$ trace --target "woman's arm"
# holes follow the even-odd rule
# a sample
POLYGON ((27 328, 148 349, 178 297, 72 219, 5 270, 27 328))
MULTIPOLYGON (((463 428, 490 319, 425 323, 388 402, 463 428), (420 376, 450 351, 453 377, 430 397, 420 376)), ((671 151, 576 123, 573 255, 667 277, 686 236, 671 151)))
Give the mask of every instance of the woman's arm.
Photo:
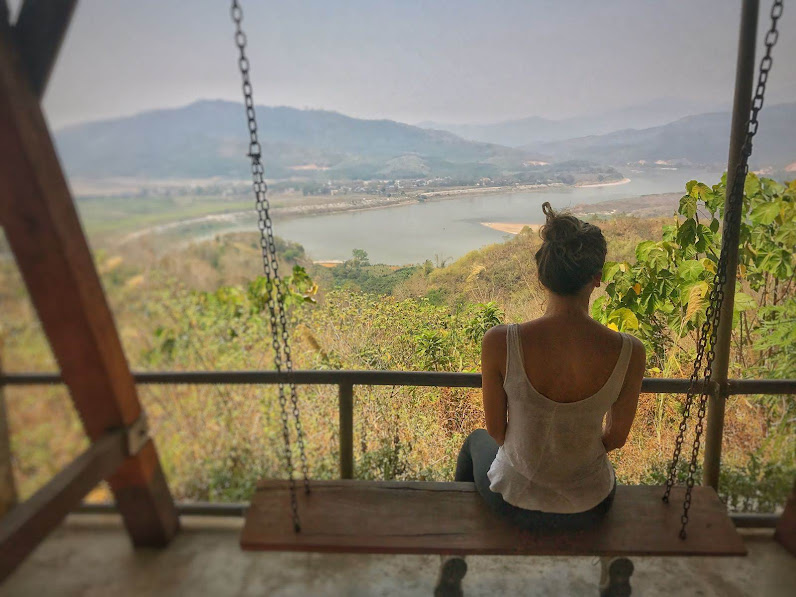
POLYGON ((503 389, 503 371, 505 367, 506 351, 506 326, 497 326, 487 331, 483 338, 481 359, 482 371, 482 389, 483 403, 487 430, 490 436, 495 439, 498 445, 503 445, 507 427, 507 397, 503 389))
POLYGON ((624 385, 617 400, 613 404, 607 415, 602 437, 602 441, 606 452, 622 447, 625 443, 630 431, 637 409, 639 395, 646 365, 646 353, 643 345, 637 338, 632 338, 632 351, 628 370, 625 379, 624 385))

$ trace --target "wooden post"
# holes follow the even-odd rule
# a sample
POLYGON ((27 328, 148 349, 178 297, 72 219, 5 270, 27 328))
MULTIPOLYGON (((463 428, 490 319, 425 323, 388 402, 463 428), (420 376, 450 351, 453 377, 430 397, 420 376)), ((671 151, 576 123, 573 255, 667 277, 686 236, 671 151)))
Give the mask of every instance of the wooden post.
MULTIPOLYGON (((0 519, 17 504, 17 497, 15 485, 11 458, 10 435, 7 419, 7 413, 5 403, 4 390, 2 385, 0 385, 0 519)), ((0 375, 2 372, 3 342, 2 335, 0 332, 0 375)))
MULTIPOLYGON (((0 219, 17 263, 74 403, 90 439, 94 442, 109 431, 132 425, 142 414, 135 387, 88 245, 85 238, 36 95, 14 47, 12 36, 7 29, 0 29, 0 190, 0 219)), ((178 528, 178 517, 154 445, 150 440, 142 450, 129 458, 108 481, 133 542, 137 545, 163 545, 169 541, 178 528)))
POLYGON ((740 214, 736 214, 735 225, 728 226, 730 192, 735 182, 735 173, 741 158, 741 150, 745 141, 751 108, 755 63, 755 49, 759 4, 758 0, 743 0, 736 71, 735 90, 729 153, 723 229, 723 235, 729 229, 734 231, 728 240, 730 249, 727 262, 727 277, 723 288, 724 297, 719 317, 712 376, 711 380, 718 384, 718 390, 709 396, 705 446, 703 484, 718 489, 729 361, 738 255, 740 214))
POLYGON ((796 480, 785 505, 783 512, 776 527, 775 535, 775 539, 785 547, 792 555, 796 556, 796 480))
POLYGON ((349 382, 344 382, 339 385, 339 432, 340 454, 340 477, 343 479, 352 479, 354 466, 353 461, 353 384, 349 382))

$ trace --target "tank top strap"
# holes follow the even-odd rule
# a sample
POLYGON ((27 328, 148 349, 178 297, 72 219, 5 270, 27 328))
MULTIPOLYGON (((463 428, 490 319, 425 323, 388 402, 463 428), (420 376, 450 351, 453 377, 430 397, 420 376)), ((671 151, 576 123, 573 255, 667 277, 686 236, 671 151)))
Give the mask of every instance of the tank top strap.
POLYGON ((619 358, 617 362, 615 372, 616 376, 615 381, 617 385, 616 390, 617 392, 621 391, 629 367, 630 359, 632 355, 632 343, 630 337, 625 333, 621 333, 623 343, 619 358))
POLYGON ((507 326, 507 341, 506 380, 520 372, 524 375, 524 362, 519 334, 519 324, 514 323, 507 326))

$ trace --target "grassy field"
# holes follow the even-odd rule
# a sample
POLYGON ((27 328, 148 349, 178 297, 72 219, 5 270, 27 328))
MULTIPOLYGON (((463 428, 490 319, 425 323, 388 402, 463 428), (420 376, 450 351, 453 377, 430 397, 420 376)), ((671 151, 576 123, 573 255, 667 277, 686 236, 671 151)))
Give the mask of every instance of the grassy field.
POLYGON ((155 226, 206 216, 253 210, 251 199, 228 199, 217 197, 98 197, 94 198, 81 198, 77 200, 77 207, 87 234, 101 239, 114 235, 129 233, 155 226))

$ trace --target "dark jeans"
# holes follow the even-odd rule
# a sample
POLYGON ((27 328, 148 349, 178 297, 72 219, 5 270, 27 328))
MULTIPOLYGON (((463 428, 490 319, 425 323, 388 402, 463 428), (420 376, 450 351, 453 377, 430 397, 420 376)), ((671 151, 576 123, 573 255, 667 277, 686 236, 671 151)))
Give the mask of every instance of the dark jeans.
POLYGON ((550 513, 520 508, 505 502, 501 494, 489 490, 490 481, 487 476, 488 471, 497 454, 498 445, 485 429, 478 429, 469 435, 462 446, 457 460, 455 480, 474 482, 479 493, 493 511, 506 518, 514 525, 526 529, 552 529, 573 530, 587 527, 599 521, 609 509, 613 501, 616 490, 615 484, 610 494, 600 504, 585 512, 569 514, 550 513))

